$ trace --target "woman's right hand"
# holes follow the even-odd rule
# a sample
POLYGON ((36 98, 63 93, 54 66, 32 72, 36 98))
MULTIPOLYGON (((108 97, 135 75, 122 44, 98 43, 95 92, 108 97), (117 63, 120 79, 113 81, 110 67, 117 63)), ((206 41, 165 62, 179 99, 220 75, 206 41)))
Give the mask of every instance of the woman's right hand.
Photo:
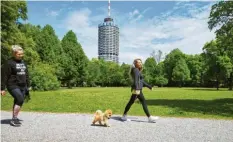
POLYGON ((6 95, 6 91, 2 90, 1 93, 2 96, 5 96, 6 95))

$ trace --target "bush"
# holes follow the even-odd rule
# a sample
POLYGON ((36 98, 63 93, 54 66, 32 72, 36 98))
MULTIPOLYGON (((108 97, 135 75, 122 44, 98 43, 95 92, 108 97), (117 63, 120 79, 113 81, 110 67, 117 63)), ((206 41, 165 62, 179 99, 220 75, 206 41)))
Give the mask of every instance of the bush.
POLYGON ((156 80, 156 84, 163 87, 163 86, 168 84, 168 80, 162 76, 160 76, 155 79, 156 80))
POLYGON ((39 63, 37 64, 29 67, 29 71, 31 83, 31 86, 33 90, 47 91, 50 90, 57 90, 60 86, 60 82, 58 80, 56 75, 55 74, 55 70, 51 65, 39 63))

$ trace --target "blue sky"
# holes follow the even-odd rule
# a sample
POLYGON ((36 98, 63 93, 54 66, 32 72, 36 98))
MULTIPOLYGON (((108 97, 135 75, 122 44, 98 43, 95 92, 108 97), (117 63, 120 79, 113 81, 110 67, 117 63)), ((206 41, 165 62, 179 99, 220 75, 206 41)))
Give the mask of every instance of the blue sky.
MULTIPOLYGON (((115 22, 119 26, 120 32, 120 51, 119 60, 121 64, 123 62, 131 64, 134 58, 141 58, 144 60, 148 57, 153 50, 161 50, 165 54, 169 53, 172 49, 177 48, 187 54, 197 54, 202 52, 202 48, 205 43, 215 38, 214 32, 209 30, 207 22, 211 7, 214 3, 210 1, 204 2, 164 1, 149 1, 145 2, 141 1, 130 1, 126 2, 120 1, 111 1, 111 15, 115 22)), ((104 18, 107 16, 108 1, 32 1, 28 1, 28 22, 29 22, 35 25, 39 25, 43 26, 49 24, 53 27, 59 39, 62 39, 65 34, 70 30, 72 30, 76 33, 78 40, 81 44, 84 51, 89 59, 98 57, 98 24, 102 23, 104 18)))

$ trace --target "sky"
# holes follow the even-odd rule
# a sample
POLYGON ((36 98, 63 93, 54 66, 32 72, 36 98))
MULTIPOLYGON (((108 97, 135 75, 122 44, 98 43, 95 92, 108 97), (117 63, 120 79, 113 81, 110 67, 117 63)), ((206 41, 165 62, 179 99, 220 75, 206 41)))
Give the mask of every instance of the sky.
MULTIPOLYGON (((215 38, 214 31, 210 31, 208 28, 208 19, 211 7, 214 3, 213 1, 126 1, 111 1, 111 16, 116 24, 118 25, 120 34, 119 37, 119 63, 132 63, 134 58, 140 58, 144 61, 149 57, 153 51, 157 52, 158 50, 162 51, 164 56, 176 48, 178 48, 186 54, 198 54, 202 52, 202 48, 206 42, 208 42, 215 38)), ((98 57, 98 24, 101 24, 108 15, 108 0, 104 1, 27 1, 28 9, 28 22, 32 24, 44 26, 47 24, 51 25, 54 29, 60 41, 68 31, 71 30, 75 32, 79 42, 88 58, 90 59, 98 57)))

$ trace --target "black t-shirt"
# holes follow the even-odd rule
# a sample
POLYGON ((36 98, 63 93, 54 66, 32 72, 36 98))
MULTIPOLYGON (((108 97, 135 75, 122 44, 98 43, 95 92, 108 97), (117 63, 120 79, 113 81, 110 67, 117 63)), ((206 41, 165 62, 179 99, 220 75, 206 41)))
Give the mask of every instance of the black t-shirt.
POLYGON ((5 86, 6 87, 9 89, 11 89, 19 87, 28 87, 30 86, 28 70, 27 66, 23 60, 17 60, 13 58, 11 59, 10 59, 3 65, 1 73, 1 90, 5 90, 5 86))

